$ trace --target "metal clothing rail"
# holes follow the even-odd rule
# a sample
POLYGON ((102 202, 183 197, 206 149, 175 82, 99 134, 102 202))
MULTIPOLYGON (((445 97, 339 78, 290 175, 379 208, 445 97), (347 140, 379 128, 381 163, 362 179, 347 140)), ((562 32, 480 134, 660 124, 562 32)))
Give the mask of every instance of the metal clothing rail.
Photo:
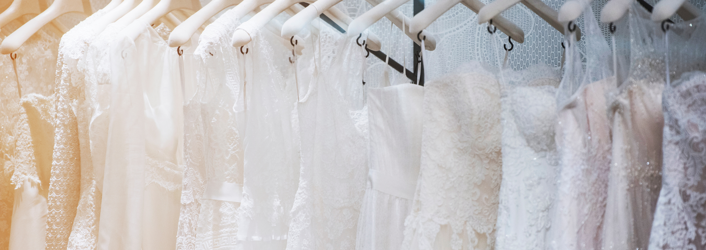
MULTIPOLYGON (((399 62, 390 57, 388 63, 389 66, 400 73, 405 74, 405 76, 413 82, 413 83, 422 85, 424 84, 424 78, 423 65, 419 84, 417 82, 416 75, 418 68, 419 60, 418 56, 421 50, 420 46, 414 43, 413 51, 415 56, 414 57, 414 70, 405 69, 399 62)), ((320 18, 338 31, 342 33, 346 33, 346 31, 327 16, 321 13, 320 18)), ((424 0, 413 0, 414 7, 414 13, 415 15, 423 10, 424 6, 424 0)), ((374 51, 366 49, 368 52, 384 62, 387 58, 387 56, 384 52, 378 51, 374 51)), ((298 3, 306 8, 310 4, 303 2, 298 3)))

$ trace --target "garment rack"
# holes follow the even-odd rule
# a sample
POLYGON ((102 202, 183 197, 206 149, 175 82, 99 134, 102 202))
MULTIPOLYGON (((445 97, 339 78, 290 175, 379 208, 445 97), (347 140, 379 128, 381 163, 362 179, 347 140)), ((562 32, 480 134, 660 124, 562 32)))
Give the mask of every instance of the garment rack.
MULTIPOLYGON (((413 70, 405 69, 404 66, 392 58, 390 56, 388 63, 389 66, 400 73, 404 73, 407 78, 411 80, 414 84, 424 85, 424 76, 423 65, 421 66, 420 79, 418 83, 417 81, 416 74, 418 70, 420 70, 419 64, 420 60, 419 55, 421 51, 421 47, 415 43, 413 43, 414 62, 414 66, 413 70)), ((340 32, 345 34, 346 31, 323 13, 319 17, 335 29, 340 32)), ((413 0, 413 7, 414 15, 420 12, 424 9, 424 0, 413 0)), ((366 49, 366 51, 379 59, 384 62, 387 58, 388 60, 387 56, 384 52, 378 51, 374 51, 366 49)), ((306 8, 310 4, 303 2, 298 3, 306 8)))

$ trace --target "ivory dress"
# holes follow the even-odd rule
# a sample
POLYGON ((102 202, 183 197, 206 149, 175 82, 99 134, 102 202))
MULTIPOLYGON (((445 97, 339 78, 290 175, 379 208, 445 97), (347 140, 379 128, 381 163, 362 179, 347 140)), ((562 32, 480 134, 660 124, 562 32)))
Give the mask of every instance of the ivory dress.
MULTIPOLYGON (((0 155, 3 168, 2 180, 0 180, 0 249, 22 250, 46 249, 46 222, 48 211, 47 205, 53 146, 53 116, 51 112, 52 102, 55 84, 57 52, 61 33, 52 27, 43 27, 26 41, 14 54, 18 57, 13 61, 7 55, 0 57, 2 76, 0 90, 0 155), (31 109, 38 112, 29 113, 31 109)), ((10 33, 21 26, 22 22, 16 20, 2 27, 3 32, 10 33)), ((25 22, 30 18, 22 18, 25 22)))
POLYGON ((313 76, 305 87, 300 86, 300 95, 297 107, 301 142, 301 167, 299 183, 291 214, 292 218, 287 239, 287 249, 355 249, 357 223, 364 194, 367 171, 367 157, 365 153, 367 133, 367 120, 365 107, 356 105, 364 100, 362 80, 366 51, 355 43, 355 39, 341 34, 330 28, 322 26, 318 34, 311 34, 305 39, 308 46, 301 53, 314 56, 298 58, 299 75, 309 75, 313 76))
MULTIPOLYGON (((188 79, 180 74, 179 59, 176 49, 169 47, 160 33, 145 23, 142 31, 134 42, 121 35, 111 46, 110 57, 112 69, 110 116, 110 127, 107 147, 97 249, 176 249, 176 237, 179 214, 183 167, 183 100, 182 86, 189 85, 183 82, 188 79)), ((182 47, 185 55, 193 53, 193 47, 182 47)))
POLYGON ((482 249, 491 248, 494 243, 502 165, 501 152, 500 86, 493 74, 483 69, 482 65, 475 63, 464 67, 462 72, 429 82, 424 86, 424 119, 422 137, 420 173, 414 197, 411 213, 405 221, 404 239, 402 249, 482 249))
POLYGON ((503 83, 502 104, 502 155, 503 173, 499 196, 499 203, 495 249, 501 250, 524 249, 544 250, 546 236, 551 224, 550 210, 553 203, 556 187, 554 179, 558 166, 558 153, 555 141, 556 107, 556 90, 560 80, 558 70, 545 66, 535 66, 526 70, 503 72, 501 78, 503 83))
POLYGON ((194 55, 199 63, 194 67, 198 75, 194 95, 186 95, 186 103, 184 108, 185 134, 185 166, 181 198, 181 207, 177 237, 177 249, 189 250, 194 249, 233 249, 239 247, 238 235, 239 209, 242 196, 243 168, 242 128, 244 124, 243 80, 242 63, 244 56, 239 49, 232 46, 230 42, 233 31, 240 23, 235 11, 231 10, 225 13, 203 31, 194 55))

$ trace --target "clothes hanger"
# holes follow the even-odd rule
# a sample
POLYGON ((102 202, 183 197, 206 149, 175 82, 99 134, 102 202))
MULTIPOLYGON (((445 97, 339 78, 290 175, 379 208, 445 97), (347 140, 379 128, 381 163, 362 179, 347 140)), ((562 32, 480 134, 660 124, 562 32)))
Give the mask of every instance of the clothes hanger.
POLYGON ((143 29, 143 24, 153 24, 160 18, 165 16, 173 11, 183 9, 190 10, 194 12, 198 11, 201 7, 199 0, 162 0, 151 9, 134 21, 123 30, 122 34, 134 41, 140 34, 143 29))
POLYGON ((142 0, 140 3, 127 13, 114 22, 116 24, 124 27, 133 22, 151 9, 157 4, 159 0, 142 0))
MULTIPOLYGON (((604 23, 608 23, 615 22, 624 16, 631 4, 633 0, 611 0, 602 8, 601 14, 600 21, 604 23)), ((691 20, 699 15, 697 14, 693 14, 697 8, 686 1, 685 3, 680 6, 676 12, 682 19, 687 20, 691 20)), ((665 14, 658 14, 660 18, 665 14)), ((669 5, 671 7, 673 6, 669 5)))
MULTIPOLYGON (((213 0, 184 21, 171 32, 168 42, 171 47, 179 46, 187 43, 194 33, 209 19, 228 7, 239 4, 243 0, 213 0)), ((246 12, 238 15, 242 17, 249 12, 246 12)), ((245 9, 243 7, 239 9, 245 9)))
MULTIPOLYGON (((317 0, 307 0, 303 1, 299 0, 276 0, 260 12, 255 15, 249 20, 239 26, 234 32, 232 39, 232 43, 234 47, 240 47, 245 45, 252 40, 251 33, 253 33, 265 25, 271 20, 288 8, 300 2, 314 3, 317 0)), ((335 11, 328 11, 331 15, 326 15, 332 19, 340 19, 335 23, 340 23, 341 16, 348 16, 344 14, 341 15, 340 11, 337 12, 335 8, 331 8, 335 11)))
MULTIPOLYGON (((481 8, 481 9, 478 13, 478 24, 487 22, 492 19, 495 22, 499 14, 518 3, 521 3, 540 17, 561 33, 564 34, 564 27, 558 18, 559 14, 553 9, 545 4, 540 0, 496 0, 481 8)), ((573 27, 572 32, 576 31, 577 39, 580 39, 581 35, 580 29, 571 23, 568 25, 573 27)), ((583 12, 583 7, 579 12, 579 14, 583 12)), ((572 21, 572 19, 566 21, 572 21)))
MULTIPOLYGON (((415 33, 421 31, 430 25, 435 20, 451 8, 460 2, 477 14, 485 5, 478 0, 439 0, 434 4, 425 9, 413 17, 410 23, 410 32, 415 33)), ((516 41, 520 43, 524 43, 524 33, 518 26, 501 16, 494 17, 493 23, 496 27, 516 41)))
POLYGON ((47 9, 23 25, 3 40, 0 46, 0 53, 5 54, 11 53, 17 50, 21 45, 41 28, 63 14, 76 12, 85 14, 89 17, 92 13, 92 9, 89 0, 55 0, 47 9))
MULTIPOLYGON (((0 28, 6 25, 12 21, 25 15, 38 15, 43 11, 47 9, 47 0, 17 0, 10 2, 11 1, 4 2, 9 4, 5 10, 0 14, 0 28)), ((52 20, 51 25, 53 26, 58 30, 63 31, 68 29, 58 22, 52 20)))
MULTIPOLYGON (((409 0, 386 0, 381 3, 380 0, 367 0, 375 7, 352 21, 349 26, 348 33, 352 35, 361 33, 371 25, 385 16, 401 30, 409 31, 410 19, 405 16, 400 12, 395 9, 409 0), (383 5, 386 2, 402 2, 394 7, 388 8, 389 4, 383 5), (363 17, 366 15, 375 15, 371 17, 363 17), (404 23, 406 28, 401 25, 404 23)), ((282 27, 281 37, 290 37, 296 35, 304 26, 312 21, 316 18, 324 11, 332 7, 342 0, 319 0, 310 5, 301 12, 287 20, 282 27)), ((435 38, 426 32, 422 32, 420 35, 427 37, 426 46, 427 50, 435 50, 435 38)), ((408 37, 412 38, 413 41, 418 44, 421 42, 416 39, 417 34, 409 32, 405 32, 408 37)))
POLYGON ((590 4, 594 0, 568 0, 559 8, 558 20, 561 22, 565 22, 572 21, 578 18, 583 12, 590 4))
MULTIPOLYGON (((124 0, 113 9, 107 12, 101 17, 96 21, 96 27, 100 27, 99 30, 103 30, 107 25, 114 22, 125 15, 132 10, 138 5, 138 0, 124 0)), ((111 4, 117 1, 113 1, 109 4, 111 4)))
POLYGON ((677 13, 685 20, 690 20, 694 19, 700 15, 700 11, 692 4, 683 0, 660 0, 654 7, 651 17, 652 21, 663 21, 667 19, 676 13, 677 13))

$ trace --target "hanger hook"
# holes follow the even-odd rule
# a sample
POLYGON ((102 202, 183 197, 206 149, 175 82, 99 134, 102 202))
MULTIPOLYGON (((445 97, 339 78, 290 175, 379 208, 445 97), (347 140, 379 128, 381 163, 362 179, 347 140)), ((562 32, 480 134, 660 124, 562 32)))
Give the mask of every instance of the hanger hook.
POLYGON ((366 44, 366 40, 365 40, 361 43, 360 44, 359 40, 362 36, 362 33, 361 32, 357 38, 356 37, 356 42, 359 46, 363 47, 362 46, 366 44))
POLYGON ((507 51, 509 52, 510 51, 514 49, 514 44, 513 44, 510 36, 508 36, 508 40, 511 46, 509 49, 506 46, 506 44, 503 45, 503 48, 507 51))
POLYGON ((609 30, 611 34, 614 34, 617 28, 616 27, 613 22, 610 22, 609 26, 609 30))
POLYGON ((574 21, 569 21, 568 25, 567 25, 569 32, 574 32, 576 29, 576 25, 572 22, 574 21))
POLYGON ((15 60, 17 57, 17 53, 14 52, 9 55, 12 60, 15 60))
POLYGON ((670 19, 665 19, 667 20, 662 21, 661 25, 661 29, 666 33, 669 29, 670 25, 666 25, 668 24, 666 23, 673 24, 673 21, 669 20, 670 19))
POLYGON ((561 42, 561 45, 563 49, 567 49, 566 48, 563 42, 561 42))
POLYGON ((368 45, 365 45, 365 49, 367 53, 365 57, 368 58, 370 54, 370 50, 368 49, 368 45))
POLYGON ((489 25, 487 26, 487 30, 490 34, 494 34, 497 30, 497 27, 492 25, 493 21, 491 18, 489 21, 489 25), (492 32, 491 30, 491 25, 493 28, 492 32))
POLYGON ((241 46, 240 49, 241 54, 242 54, 244 55, 249 53, 249 48, 246 48, 246 50, 244 53, 243 50, 244 46, 241 46))
POLYGON ((419 33, 418 31, 417 38, 420 42, 426 39, 426 35, 422 38, 420 38, 420 34, 421 35, 423 31, 420 31, 419 33))
POLYGON ((177 52, 179 56, 183 55, 183 49, 180 48, 180 46, 177 47, 177 52))
POLYGON ((293 41, 294 36, 293 35, 290 39, 290 43, 293 47, 297 45, 298 45, 298 40, 293 41))

